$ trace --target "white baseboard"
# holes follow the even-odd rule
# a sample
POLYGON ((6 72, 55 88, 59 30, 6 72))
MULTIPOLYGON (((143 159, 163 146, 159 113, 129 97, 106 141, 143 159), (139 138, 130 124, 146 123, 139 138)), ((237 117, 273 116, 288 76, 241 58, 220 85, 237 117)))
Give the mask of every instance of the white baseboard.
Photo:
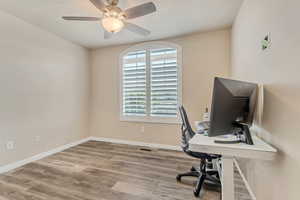
POLYGON ((139 146, 154 148, 158 149, 162 149, 171 150, 180 151, 182 150, 180 146, 167 145, 163 144, 147 143, 135 141, 124 140, 118 139, 109 138, 99 137, 91 137, 90 139, 94 141, 108 142, 112 143, 123 144, 139 146))
POLYGON ((257 199, 248 182, 246 178, 245 177, 245 176, 240 167, 237 160, 235 158, 234 161, 235 165, 238 170, 240 175, 241 175, 243 182, 244 182, 247 189, 250 195, 252 200, 257 200, 257 199))
POLYGON ((41 159, 54 154, 65 150, 72 147, 80 144, 91 140, 91 138, 89 137, 78 141, 77 141, 61 146, 46 152, 41 153, 25 159, 6 165, 0 167, 0 174, 3 173, 7 172, 22 166, 31 162, 33 162, 41 159))

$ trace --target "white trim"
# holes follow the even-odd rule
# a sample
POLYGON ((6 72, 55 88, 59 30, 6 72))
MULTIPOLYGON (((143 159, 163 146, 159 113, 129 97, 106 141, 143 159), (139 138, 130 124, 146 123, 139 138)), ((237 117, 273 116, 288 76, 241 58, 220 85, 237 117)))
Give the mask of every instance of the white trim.
POLYGON ((167 145, 163 144, 149 143, 140 142, 136 141, 132 141, 119 139, 108 138, 100 137, 91 137, 91 140, 95 141, 106 142, 120 144, 132 145, 136 146, 140 146, 152 148, 161 149, 172 150, 177 151, 181 151, 181 147, 179 146, 167 145))
MULTIPOLYGON (((177 50, 177 57, 178 79, 178 107, 182 104, 182 67, 182 63, 183 58, 182 47, 179 45, 174 43, 162 41, 153 41, 151 42, 147 42, 135 45, 125 50, 120 54, 119 59, 119 109, 120 121, 142 122, 151 123, 160 123, 173 124, 177 124, 182 123, 178 112, 176 118, 168 117, 164 118, 162 117, 140 116, 142 117, 128 116, 124 116, 123 113, 123 57, 128 53, 132 51, 146 50, 146 64, 146 70, 150 62, 149 59, 149 49, 154 48, 166 47, 166 46, 178 49, 177 50)), ((150 103, 148 99, 147 100, 147 114, 149 111, 150 103)), ((147 79, 147 82, 149 82, 149 75, 147 79)), ((151 97, 147 94, 147 99, 151 97)), ((147 88, 147 92, 149 92, 149 88, 147 88)), ((149 66, 147 70, 150 70, 149 66)), ((151 85, 147 84, 147 87, 151 85)))
POLYGON ((65 150, 72 147, 86 142, 91 140, 91 137, 90 137, 77 141, 61 146, 46 152, 41 153, 25 159, 6 165, 0 167, 0 174, 5 173, 12 170, 22 166, 29 163, 39 160, 46 157, 54 154, 65 150))
POLYGON ((245 176, 242 171, 236 159, 234 159, 234 163, 238 170, 247 189, 252 199, 253 200, 257 200, 257 199, 248 182, 246 178, 245 177, 245 176))

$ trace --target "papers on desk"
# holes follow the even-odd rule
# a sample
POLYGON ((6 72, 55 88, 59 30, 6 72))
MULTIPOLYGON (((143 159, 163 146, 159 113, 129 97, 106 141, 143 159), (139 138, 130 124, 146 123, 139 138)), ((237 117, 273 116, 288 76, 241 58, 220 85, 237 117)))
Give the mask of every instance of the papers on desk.
POLYGON ((207 134, 208 130, 210 126, 210 122, 208 121, 196 121, 195 123, 196 129, 196 133, 201 134, 207 134))
POLYGON ((221 141, 225 141, 223 142, 227 141, 225 142, 235 141, 239 139, 240 138, 236 135, 230 134, 226 135, 223 135, 214 137, 216 140, 221 141))

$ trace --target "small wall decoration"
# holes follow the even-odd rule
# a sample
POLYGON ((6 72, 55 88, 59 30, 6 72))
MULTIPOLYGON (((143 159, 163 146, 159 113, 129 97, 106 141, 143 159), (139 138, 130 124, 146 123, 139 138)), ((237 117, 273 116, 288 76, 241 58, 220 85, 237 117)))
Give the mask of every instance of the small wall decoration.
POLYGON ((268 33, 264 38, 261 43, 262 49, 263 51, 269 48, 270 48, 271 44, 271 42, 270 33, 268 33))

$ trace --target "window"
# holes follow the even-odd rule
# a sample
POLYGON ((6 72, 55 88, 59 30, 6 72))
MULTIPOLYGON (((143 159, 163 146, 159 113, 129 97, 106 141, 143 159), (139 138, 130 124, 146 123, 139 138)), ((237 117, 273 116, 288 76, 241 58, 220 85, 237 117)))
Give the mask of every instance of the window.
POLYGON ((120 108, 122 121, 139 121, 165 123, 179 123, 178 107, 181 103, 181 49, 179 46, 165 42, 155 43, 152 42, 132 47, 121 54, 120 62, 121 76, 121 83, 120 87, 121 95, 120 108))

